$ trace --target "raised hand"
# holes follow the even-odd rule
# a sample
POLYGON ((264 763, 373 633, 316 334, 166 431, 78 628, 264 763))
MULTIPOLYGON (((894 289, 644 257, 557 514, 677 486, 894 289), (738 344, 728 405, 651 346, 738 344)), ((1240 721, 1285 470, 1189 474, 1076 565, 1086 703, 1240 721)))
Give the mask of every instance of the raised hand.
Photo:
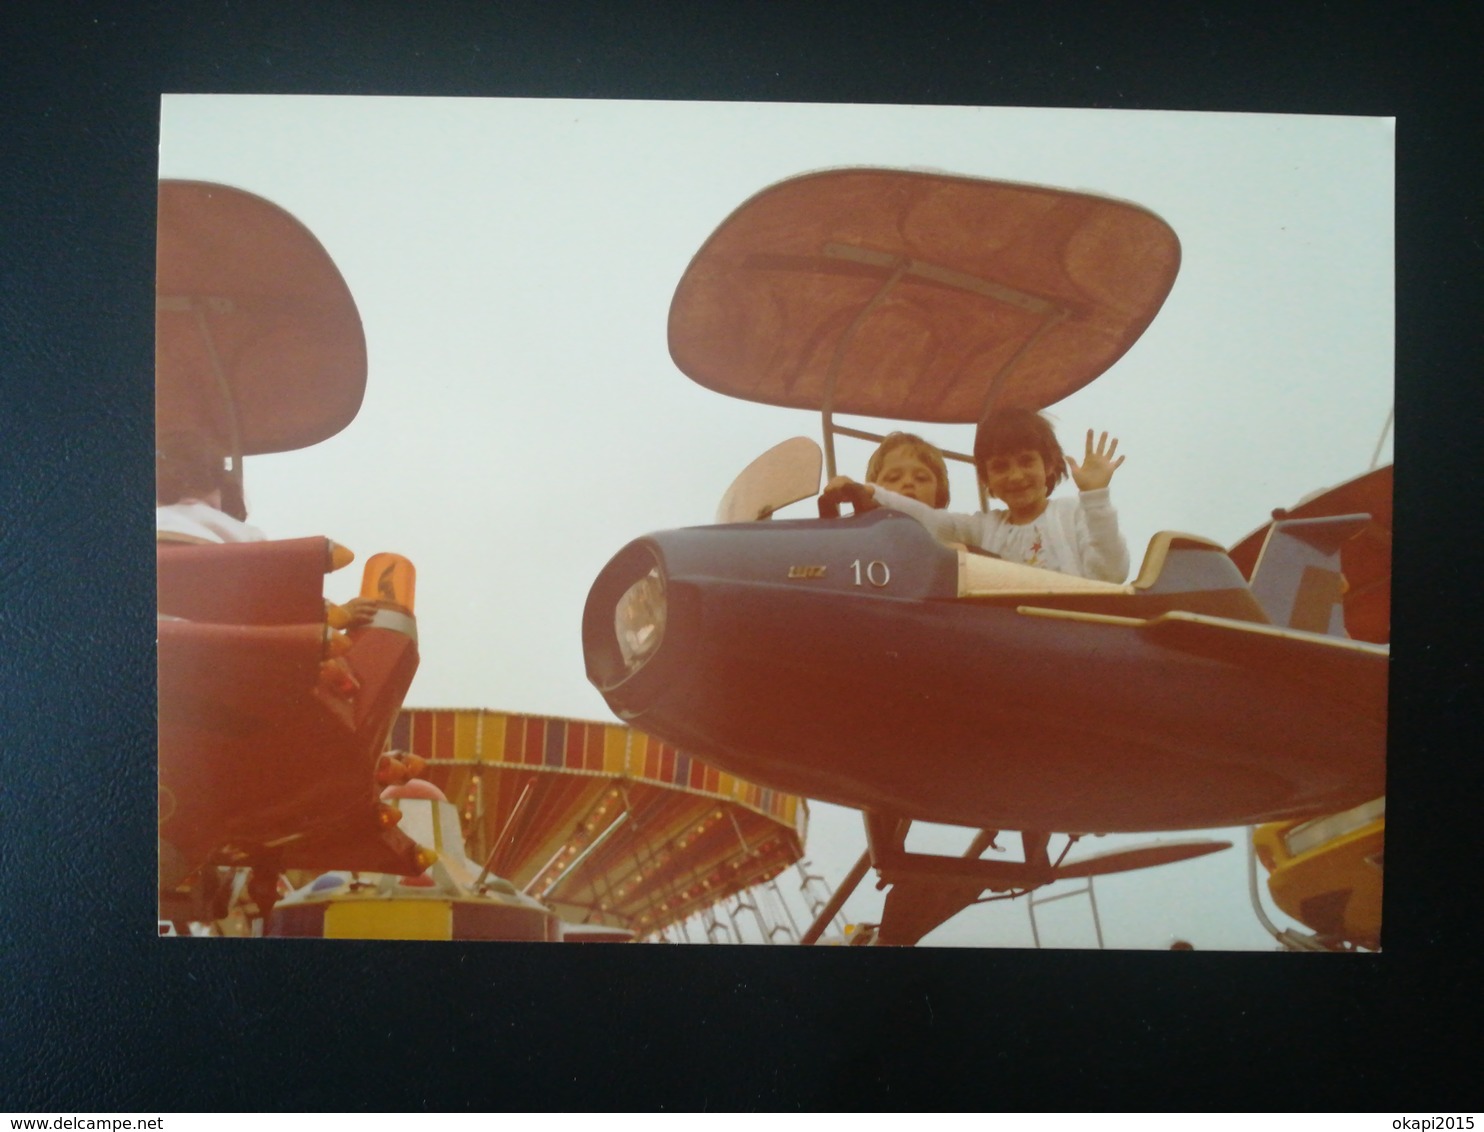
POLYGON ((1111 481, 1113 474, 1124 462, 1125 456, 1114 458, 1118 444, 1117 438, 1113 438, 1110 443, 1108 432, 1104 431, 1098 439, 1095 448, 1093 429, 1087 431, 1084 459, 1080 464, 1070 456, 1066 457, 1072 477, 1080 492, 1106 488, 1111 481))

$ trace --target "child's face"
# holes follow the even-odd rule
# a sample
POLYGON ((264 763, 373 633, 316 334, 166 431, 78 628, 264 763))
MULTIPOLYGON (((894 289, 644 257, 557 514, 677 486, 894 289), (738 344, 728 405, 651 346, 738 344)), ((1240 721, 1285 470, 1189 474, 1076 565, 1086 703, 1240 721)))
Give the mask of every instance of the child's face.
POLYGON ((1026 449, 1008 453, 997 453, 986 460, 983 467, 987 491, 1006 505, 1014 522, 1026 522, 1039 516, 1047 504, 1047 472, 1041 452, 1034 450, 1026 449))
POLYGON ((875 482, 888 490, 924 503, 931 507, 936 507, 939 490, 938 478, 932 469, 916 455, 912 449, 904 446, 892 449, 884 456, 880 471, 875 482))

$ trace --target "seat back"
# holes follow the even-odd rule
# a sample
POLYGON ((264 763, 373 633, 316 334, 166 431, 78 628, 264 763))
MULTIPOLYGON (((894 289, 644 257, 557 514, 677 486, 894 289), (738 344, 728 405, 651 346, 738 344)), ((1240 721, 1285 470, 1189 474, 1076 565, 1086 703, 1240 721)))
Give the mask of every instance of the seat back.
POLYGON ((1238 568, 1221 545, 1202 537, 1171 531, 1162 531, 1153 535, 1137 576, 1129 588, 1136 595, 1163 600, 1142 603, 1239 620, 1267 623, 1269 619, 1238 568))
POLYGON ((324 620, 323 579, 329 564, 329 540, 323 537, 220 544, 193 544, 157 541, 157 569, 159 612, 168 616, 223 624, 280 625, 319 623, 324 620))

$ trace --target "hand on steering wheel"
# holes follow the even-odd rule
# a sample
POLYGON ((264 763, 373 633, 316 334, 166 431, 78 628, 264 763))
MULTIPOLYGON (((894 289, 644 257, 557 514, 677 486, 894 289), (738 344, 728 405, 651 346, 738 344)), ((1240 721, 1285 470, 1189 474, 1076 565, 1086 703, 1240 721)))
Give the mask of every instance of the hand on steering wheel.
POLYGON ((856 514, 860 514, 880 506, 875 502, 873 491, 869 485, 859 483, 844 476, 836 476, 828 482, 818 498, 818 510, 821 518, 839 518, 841 502, 848 502, 856 514))

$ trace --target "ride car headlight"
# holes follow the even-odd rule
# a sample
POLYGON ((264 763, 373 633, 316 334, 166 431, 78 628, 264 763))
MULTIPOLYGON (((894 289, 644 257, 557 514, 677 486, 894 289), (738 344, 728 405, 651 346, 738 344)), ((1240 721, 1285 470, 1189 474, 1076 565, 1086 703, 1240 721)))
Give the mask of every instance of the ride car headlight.
POLYGON ((627 588, 616 603, 614 618, 615 632, 624 665, 631 671, 637 668, 655 652, 663 638, 666 616, 666 597, 664 580, 656 566, 627 588))

